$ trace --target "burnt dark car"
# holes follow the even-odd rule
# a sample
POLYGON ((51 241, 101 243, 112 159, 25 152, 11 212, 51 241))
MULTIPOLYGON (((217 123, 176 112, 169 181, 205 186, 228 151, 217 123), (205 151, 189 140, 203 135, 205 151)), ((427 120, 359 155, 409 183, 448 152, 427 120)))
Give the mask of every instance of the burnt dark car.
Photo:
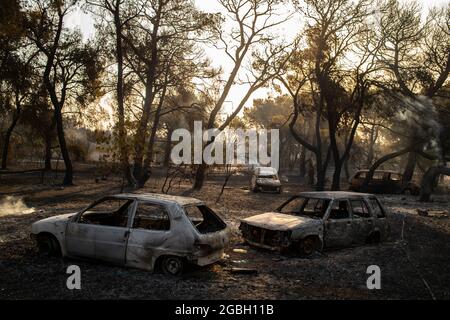
POLYGON ((283 252, 290 251, 297 252, 305 256, 311 255, 315 251, 321 251, 325 248, 344 247, 369 243, 377 243, 386 239, 390 231, 386 210, 375 195, 370 194, 336 191, 328 191, 326 192, 302 192, 286 201, 274 211, 252 216, 241 220, 240 229, 243 237, 248 244, 256 247, 283 252))
POLYGON ((374 174, 368 185, 366 190, 362 190, 363 183, 368 173, 368 170, 361 170, 356 172, 352 179, 350 181, 350 185, 349 190, 359 192, 365 192, 381 194, 405 194, 418 195, 420 192, 420 187, 416 183, 412 182, 404 182, 402 174, 396 172, 379 170, 374 172, 374 174))

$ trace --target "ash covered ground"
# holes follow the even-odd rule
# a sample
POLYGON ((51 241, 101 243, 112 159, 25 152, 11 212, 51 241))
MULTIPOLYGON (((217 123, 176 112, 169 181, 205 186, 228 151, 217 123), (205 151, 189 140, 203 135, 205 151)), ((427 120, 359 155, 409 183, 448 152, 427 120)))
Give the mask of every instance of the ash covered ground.
MULTIPOLYGON (((46 179, 41 185, 39 174, 28 174, 0 177, 0 299, 432 299, 450 299, 450 195, 436 195, 433 202, 425 204, 418 202, 415 196, 383 195, 379 197, 389 211, 392 232, 390 240, 381 244, 329 251, 306 258, 302 258, 253 249, 244 244, 238 229, 240 219, 275 208, 293 194, 309 189, 293 181, 286 183, 282 194, 254 193, 249 192, 246 177, 232 176, 219 202, 215 202, 222 186, 223 178, 219 177, 208 181, 202 191, 189 195, 203 200, 220 215, 232 228, 231 246, 226 250, 227 256, 221 262, 205 268, 191 268, 182 277, 174 277, 100 263, 41 256, 29 236, 31 223, 49 216, 78 211, 94 200, 104 195, 121 192, 121 178, 111 176, 104 180, 95 181, 93 172, 85 171, 75 176, 75 187, 61 188, 53 183, 54 178, 46 179), (68 290, 66 286, 66 269, 72 263, 81 267, 81 290, 68 290), (369 265, 378 265, 381 269, 381 290, 368 290, 366 286, 367 277, 366 270, 369 265), (230 273, 230 267, 241 267, 254 268, 259 272, 255 275, 230 273), (418 216, 417 209, 428 210, 429 216, 418 216), (237 248, 244 249, 246 253, 233 252, 237 248)), ((164 178, 151 179, 144 191, 160 193, 164 178)), ((181 194, 191 187, 187 181, 172 186, 169 194, 181 194)))

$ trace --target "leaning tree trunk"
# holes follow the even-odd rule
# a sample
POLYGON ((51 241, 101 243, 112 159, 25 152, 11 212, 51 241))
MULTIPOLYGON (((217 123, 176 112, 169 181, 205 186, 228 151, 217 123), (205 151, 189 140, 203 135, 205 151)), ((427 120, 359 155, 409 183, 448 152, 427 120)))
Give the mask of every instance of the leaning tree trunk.
POLYGON ((445 175, 450 176, 450 168, 443 166, 439 166, 437 167, 430 167, 425 174, 422 179, 421 187, 420 192, 420 196, 419 201, 424 202, 429 202, 430 200, 431 195, 434 189, 434 185, 436 180, 437 180, 439 175, 445 175))
POLYGON ((387 161, 395 158, 412 151, 414 150, 415 146, 410 146, 406 148, 401 150, 384 156, 379 159, 372 165, 367 174, 365 178, 361 187, 362 191, 367 191, 369 183, 373 176, 377 168, 382 164, 387 161))

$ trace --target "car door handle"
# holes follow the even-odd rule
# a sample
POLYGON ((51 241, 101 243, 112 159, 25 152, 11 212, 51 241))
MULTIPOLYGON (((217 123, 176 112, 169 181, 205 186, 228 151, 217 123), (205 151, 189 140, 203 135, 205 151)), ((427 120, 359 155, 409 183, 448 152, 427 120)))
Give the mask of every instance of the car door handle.
POLYGON ((130 233, 130 231, 128 230, 126 231, 125 231, 124 235, 124 239, 123 239, 125 242, 128 237, 130 233))

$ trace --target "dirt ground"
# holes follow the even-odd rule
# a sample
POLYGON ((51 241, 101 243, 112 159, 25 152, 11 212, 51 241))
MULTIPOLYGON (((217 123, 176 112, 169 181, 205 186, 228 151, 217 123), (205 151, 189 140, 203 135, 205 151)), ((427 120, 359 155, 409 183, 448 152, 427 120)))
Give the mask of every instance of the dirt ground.
MULTIPOLYGON (((244 245, 238 230, 239 219, 275 208, 291 195, 307 189, 294 180, 287 182, 281 195, 249 192, 245 176, 233 176, 220 201, 216 202, 223 178, 210 179, 204 189, 190 195, 203 200, 226 220, 232 230, 231 246, 226 250, 228 256, 220 262, 205 268, 191 268, 183 277, 173 277, 99 263, 44 257, 40 255, 29 237, 30 225, 37 220, 54 215, 78 211, 95 199, 105 195, 120 192, 122 179, 110 176, 105 180, 95 181, 95 173, 87 171, 75 175, 75 186, 63 188, 55 184, 56 180, 46 177, 42 185, 39 173, 0 177, 0 299, 277 299, 432 299, 450 299, 450 195, 435 196, 433 202, 427 204, 419 203, 414 196, 380 196, 381 200, 388 209, 392 232, 390 240, 382 244, 329 251, 306 258, 291 257, 254 249, 244 245), (72 263, 81 267, 81 290, 68 290, 66 286, 66 269, 72 263), (367 277, 366 270, 369 265, 378 265, 381 269, 381 290, 368 290, 366 286, 367 277), (254 268, 259 272, 255 275, 233 274, 228 271, 233 266, 254 268), (417 215, 417 209, 428 210, 430 215, 426 217, 417 215), (232 252, 236 248, 246 249, 246 253, 232 252)), ((144 192, 160 192, 163 179, 151 179, 144 192)), ((180 194, 188 189, 188 182, 174 185, 169 193, 180 194)))

